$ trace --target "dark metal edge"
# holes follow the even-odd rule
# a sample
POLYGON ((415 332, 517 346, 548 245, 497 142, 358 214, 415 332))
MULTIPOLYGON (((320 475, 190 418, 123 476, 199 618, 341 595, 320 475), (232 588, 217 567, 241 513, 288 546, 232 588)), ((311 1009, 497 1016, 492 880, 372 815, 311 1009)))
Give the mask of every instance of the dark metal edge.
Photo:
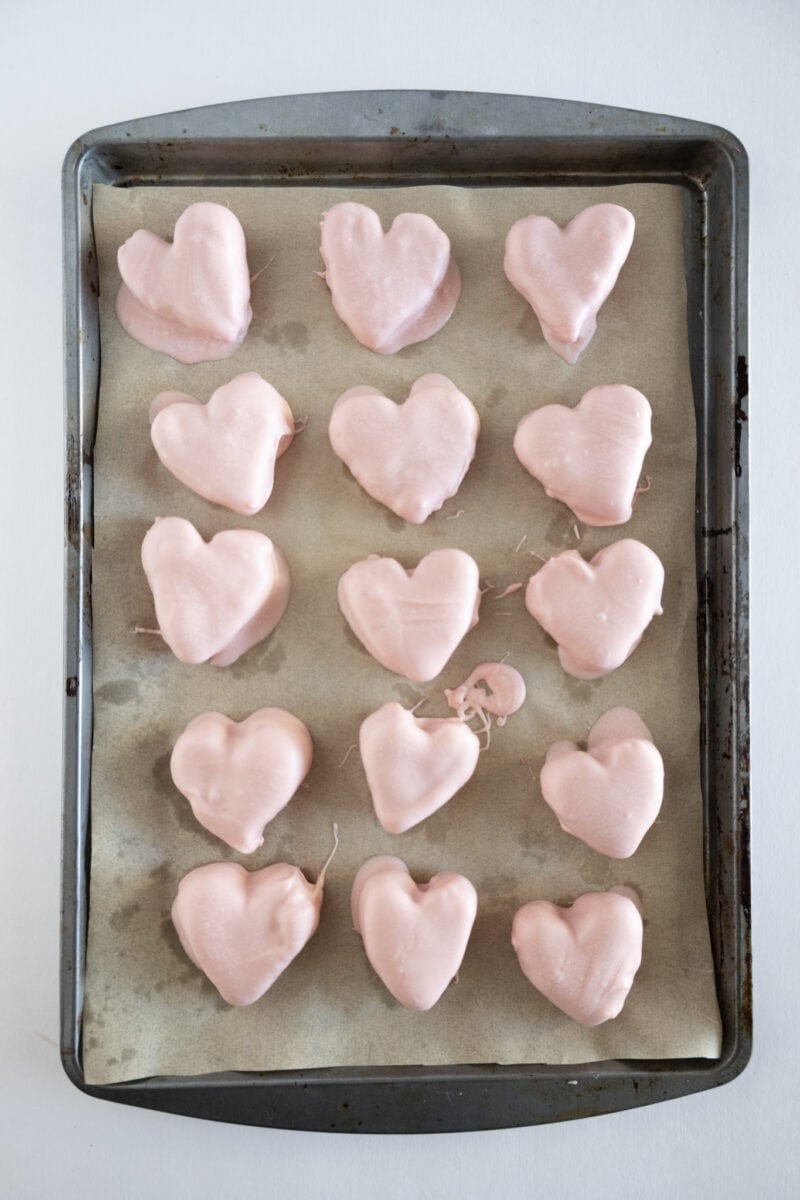
MULTIPOLYGON (((292 1128, 387 1132, 497 1128, 585 1116, 668 1099, 729 1082, 747 1066, 752 1036, 750 976, 747 637, 747 410, 746 403, 748 170, 744 148, 729 131, 693 121, 566 101, 447 92, 364 92, 254 100, 141 119, 88 132, 71 147, 64 164, 65 395, 67 430, 65 653, 65 770, 62 902, 62 1062, 71 1081, 88 1094, 125 1103, 217 1119, 292 1128), (730 663, 735 684, 729 745, 736 796, 736 828, 727 829, 716 798, 707 789, 707 884, 713 892, 713 852, 721 837, 729 837, 731 876, 722 881, 737 918, 726 932, 710 914, 718 974, 733 961, 732 988, 723 1007, 725 1042, 720 1060, 677 1060, 548 1066, 350 1069, 150 1079, 103 1087, 87 1085, 79 1062, 88 895, 88 795, 91 740, 91 566, 92 470, 91 463, 99 367, 96 266, 76 256, 92 254, 91 186, 96 181, 170 183, 194 180, 169 177, 170 154, 198 139, 273 144, 278 140, 307 141, 310 127, 318 140, 400 141, 407 149, 410 180, 432 181, 424 167, 440 164, 442 147, 459 139, 510 146, 516 138, 533 144, 549 138, 585 162, 568 173, 569 183, 643 179, 641 161, 655 145, 670 152, 644 177, 682 183, 699 194, 706 234, 721 202, 730 203, 730 238, 721 263, 706 262, 722 276, 730 308, 716 315, 725 352, 713 380, 709 358, 697 406, 707 415, 709 399, 735 396, 735 465, 727 499, 735 519, 731 523, 730 663), (630 176, 612 163, 592 171, 586 155, 602 138, 636 150, 637 168, 630 176), (148 178, 126 163, 137 143, 153 162, 148 178), (678 149, 686 160, 681 173, 664 164, 678 149), (376 114, 392 124, 376 135, 376 114)), ((698 569, 716 565, 710 550, 727 530, 699 530, 698 569)), ((277 170, 243 180, 225 175, 224 182, 308 182, 311 176, 277 170)), ((404 173, 384 170, 359 177, 404 182, 404 173)), ((702 509, 710 515, 707 470, 700 470, 702 509)), ((705 271, 704 312, 710 315, 712 280, 705 271)), ((442 177, 457 178, 465 167, 449 162, 442 177)), ((706 629, 717 628, 719 613, 708 608, 706 629)), ((545 163, 534 182, 552 182, 545 163)))

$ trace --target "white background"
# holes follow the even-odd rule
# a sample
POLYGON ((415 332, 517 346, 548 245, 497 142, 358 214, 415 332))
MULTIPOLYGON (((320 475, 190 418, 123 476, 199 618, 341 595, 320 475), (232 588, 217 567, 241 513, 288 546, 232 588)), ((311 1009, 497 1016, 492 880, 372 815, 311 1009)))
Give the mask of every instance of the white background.
POLYGON ((640 0, 439 0, 408 0, 400 6, 349 0, 211 4, 210 0, 138 0, 132 4, 0 0, 0 205, 0 336, 3 342, 2 625, 6 660, 0 726, 5 827, 0 843, 3 1008, 0 1017, 0 1196, 5 1197, 227 1197, 237 1195, 324 1197, 516 1197, 786 1197, 800 1197, 797 989, 800 982, 797 900, 798 796, 788 748, 797 743, 794 690, 798 667, 796 564, 793 560, 798 439, 798 172, 800 9, 797 0, 669 0, 654 6, 640 0), (515 1131, 422 1137, 320 1135, 233 1127, 126 1108, 86 1098, 68 1083, 58 1062, 57 965, 60 795, 62 483, 60 213, 59 172, 67 145, 85 130, 129 118, 228 100, 311 91, 408 87, 481 90, 569 98, 679 115, 731 128, 749 150, 752 176, 751 274, 752 630, 755 1051, 744 1076, 715 1092, 614 1116, 515 1131))

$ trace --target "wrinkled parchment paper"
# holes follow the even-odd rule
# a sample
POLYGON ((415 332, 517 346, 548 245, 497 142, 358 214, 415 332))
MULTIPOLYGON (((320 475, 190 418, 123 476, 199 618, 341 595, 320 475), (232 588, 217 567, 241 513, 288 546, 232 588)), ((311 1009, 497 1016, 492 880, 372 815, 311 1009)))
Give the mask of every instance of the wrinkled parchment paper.
POLYGON ((100 267, 102 371, 95 464, 94 647, 95 710, 91 800, 92 854, 84 1055, 87 1082, 100 1083, 153 1075, 371 1064, 567 1063, 607 1059, 719 1055, 720 1029, 703 892, 694 546, 695 430, 687 349, 680 190, 666 185, 609 188, 181 189, 95 187, 94 216, 100 267), (252 283, 253 322, 242 348, 228 361, 186 367, 134 343, 115 322, 116 247, 140 226, 168 237, 183 207, 200 198, 228 204, 245 226, 252 283), (283 548, 293 574, 290 607, 273 635, 228 669, 180 664, 159 638, 133 632, 156 621, 140 560, 141 539, 157 515, 189 517, 206 538, 227 527, 263 529, 283 548), (318 220, 325 208, 348 197, 367 201, 389 222, 399 211, 426 211, 448 232, 463 276, 463 296, 449 324, 431 340, 384 359, 359 346, 334 314, 320 271, 318 220), (198 864, 231 858, 253 868, 288 859, 314 878, 331 847, 334 820, 342 840, 328 876, 319 931, 264 999, 245 1009, 229 1008, 183 953, 168 916, 180 877, 198 864), (494 737, 471 782, 441 811, 402 836, 387 835, 374 818, 358 751, 347 753, 365 716, 388 700, 421 705, 418 715, 449 715, 441 689, 459 684, 478 663, 506 656, 528 682, 528 702, 494 737), (370 384, 401 401, 416 376, 444 372, 473 400, 483 424, 475 461, 458 495, 421 527, 411 527, 366 496, 328 446, 327 419, 335 399, 352 384, 370 384), (206 400, 214 388, 249 369, 262 373, 309 424, 277 465, 275 491, 264 512, 248 520, 189 493, 159 464, 149 439, 148 405, 156 392, 176 388, 206 400), (259 853, 241 857, 202 829, 171 782, 168 756, 190 719, 214 708, 237 719, 270 704, 290 709, 311 727, 316 753, 307 784, 269 827, 259 853), (580 525, 519 466, 511 446, 520 416, 547 402, 575 403, 590 386, 620 382, 644 391, 654 410, 654 443, 644 465, 652 484, 626 527, 596 531, 580 525), (475 556, 483 579, 495 585, 484 597, 479 620, 437 681, 418 688, 380 667, 350 634, 336 606, 336 579, 352 562, 372 553, 393 555, 409 567, 431 549, 457 546, 475 556), (667 572, 663 608, 630 661, 604 680, 580 683, 561 671, 553 645, 524 609, 522 591, 499 598, 507 584, 526 581, 542 557, 575 546, 588 555, 623 535, 642 539, 662 557, 667 572), (406 1012, 371 971, 349 917, 349 886, 363 860, 379 853, 399 854, 419 880, 443 869, 463 872, 478 888, 479 914, 458 980, 429 1014, 406 1012), (509 945, 511 920, 518 905, 538 897, 560 902, 620 883, 634 886, 646 916, 643 963, 622 1016, 593 1030, 576 1025, 530 987, 509 945), (589 347, 572 368, 545 345, 533 314, 502 274, 504 236, 513 221, 534 211, 564 222, 585 205, 605 199, 625 204, 638 220, 634 246, 589 347), (666 760, 666 792, 661 816, 631 860, 612 862, 563 832, 539 793, 538 772, 551 740, 581 740, 604 710, 623 703, 639 711, 666 760))

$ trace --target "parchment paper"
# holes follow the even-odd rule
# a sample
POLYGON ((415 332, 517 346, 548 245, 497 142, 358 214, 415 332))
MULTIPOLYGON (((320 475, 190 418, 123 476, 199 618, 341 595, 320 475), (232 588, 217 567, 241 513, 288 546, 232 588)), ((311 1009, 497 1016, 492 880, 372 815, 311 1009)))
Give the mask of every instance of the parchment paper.
POLYGON ((680 191, 664 185, 593 189, 180 189, 95 187, 93 204, 100 267, 102 375, 95 463, 94 646, 95 711, 92 768, 92 853, 84 1060, 87 1082, 100 1083, 153 1075, 370 1064, 522 1063, 719 1055, 720 1029, 703 892, 694 544, 695 429, 687 352, 680 191), (200 197, 228 204, 244 224, 253 283, 254 321, 242 348, 228 361, 186 367, 137 345, 119 328, 113 312, 118 244, 141 226, 168 237, 182 208, 200 197), (285 552, 292 572, 291 604, 274 634, 228 669, 182 666, 157 637, 136 636, 133 628, 156 623, 139 556, 142 537, 157 514, 187 516, 207 538, 223 528, 250 527, 266 531, 285 552), (401 210, 428 212, 448 233, 463 276, 463 296, 450 323, 433 339, 385 359, 362 348, 336 318, 319 271, 319 216, 344 198, 362 199, 378 210, 386 226, 401 210), (338 821, 341 845, 329 872, 319 931, 263 999, 247 1009, 229 1008, 182 952, 168 914, 180 877, 198 864, 231 858, 253 868, 288 859, 313 878, 332 845, 331 822, 338 821), (441 689, 461 683, 475 665, 507 654, 528 682, 528 702, 494 737, 471 782, 442 810, 405 835, 385 834, 374 817, 357 748, 342 763, 364 717, 389 699, 409 706, 427 696, 419 715, 449 715, 441 689), (326 422, 335 399, 352 384, 371 384, 402 400, 416 376, 431 371, 446 373, 473 400, 483 419, 477 457, 458 495, 420 528, 407 524, 366 496, 329 448, 326 422), (264 847, 252 857, 238 855, 201 829, 169 778, 170 749, 190 718, 213 708, 239 719, 268 704, 285 707, 309 724, 316 752, 308 783, 267 829, 264 847), (249 520, 199 499, 160 466, 149 440, 148 405, 156 391, 179 388, 205 400, 214 388, 246 370, 258 370, 309 424, 278 464, 274 494, 263 513, 249 520), (627 526, 606 531, 582 527, 519 466, 511 445, 520 416, 546 402, 574 404, 589 387, 619 381, 644 391, 654 410, 654 442, 644 466, 653 483, 627 526), (472 554, 493 590, 484 595, 479 622, 434 684, 417 688, 377 665, 350 634, 336 606, 336 580, 351 563, 371 553, 390 554, 409 567, 434 547, 457 546, 472 554), (660 554, 667 570, 663 609, 630 661, 604 680, 580 683, 562 672, 552 643, 524 609, 522 591, 496 600, 508 583, 525 582, 543 557, 574 546, 588 555, 621 536, 638 537, 660 554), (458 980, 429 1014, 408 1013, 395 1002, 370 969, 349 918, 349 886, 363 860, 377 853, 399 854, 419 880, 443 869, 462 871, 478 888, 479 914, 458 980), (644 959, 622 1016, 591 1031, 572 1022, 533 990, 521 973, 510 945, 510 923, 517 906, 535 897, 568 903, 581 891, 631 884, 641 896, 645 916, 644 959), (534 315, 503 276, 503 241, 511 222, 534 211, 564 222, 586 205, 603 199, 625 204, 637 218, 634 248, 579 365, 568 367, 544 343, 534 315), (667 766, 662 815, 631 860, 612 862, 562 832, 539 791, 538 775, 548 743, 561 737, 582 741, 598 715, 619 703, 636 708, 651 729, 667 766))

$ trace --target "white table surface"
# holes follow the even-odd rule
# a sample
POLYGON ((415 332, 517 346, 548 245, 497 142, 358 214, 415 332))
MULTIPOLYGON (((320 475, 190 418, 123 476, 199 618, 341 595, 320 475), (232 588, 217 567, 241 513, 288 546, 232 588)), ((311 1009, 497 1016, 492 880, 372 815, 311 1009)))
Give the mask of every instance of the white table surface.
POLYGON ((0 1194, 13 1198, 258 1196, 351 1197, 541 1197, 799 1197, 798 1017, 791 999, 800 984, 797 888, 798 802, 787 748, 796 741, 793 693, 798 664, 796 568, 784 553, 793 527, 800 398, 797 381, 797 236, 800 10, 797 0, 673 0, 655 7, 638 0, 493 0, 408 0, 402 5, 294 0, 289 4, 163 0, 126 4, 4 0, 0 5, 0 111, 3 119, 0 326, 4 349, 3 584, 0 590, 6 656, 0 728, 6 829, 1 842, 0 1194), (66 1080, 58 1059, 57 967, 62 677, 62 420, 59 172, 66 147, 83 131, 123 119, 227 100, 312 91, 412 87, 483 90, 569 98, 680 115, 726 126, 743 141, 751 160, 752 729, 754 856, 755 1051, 741 1078, 714 1092, 618 1115, 514 1131, 420 1137, 320 1135, 224 1126, 113 1105, 84 1097, 66 1080))

